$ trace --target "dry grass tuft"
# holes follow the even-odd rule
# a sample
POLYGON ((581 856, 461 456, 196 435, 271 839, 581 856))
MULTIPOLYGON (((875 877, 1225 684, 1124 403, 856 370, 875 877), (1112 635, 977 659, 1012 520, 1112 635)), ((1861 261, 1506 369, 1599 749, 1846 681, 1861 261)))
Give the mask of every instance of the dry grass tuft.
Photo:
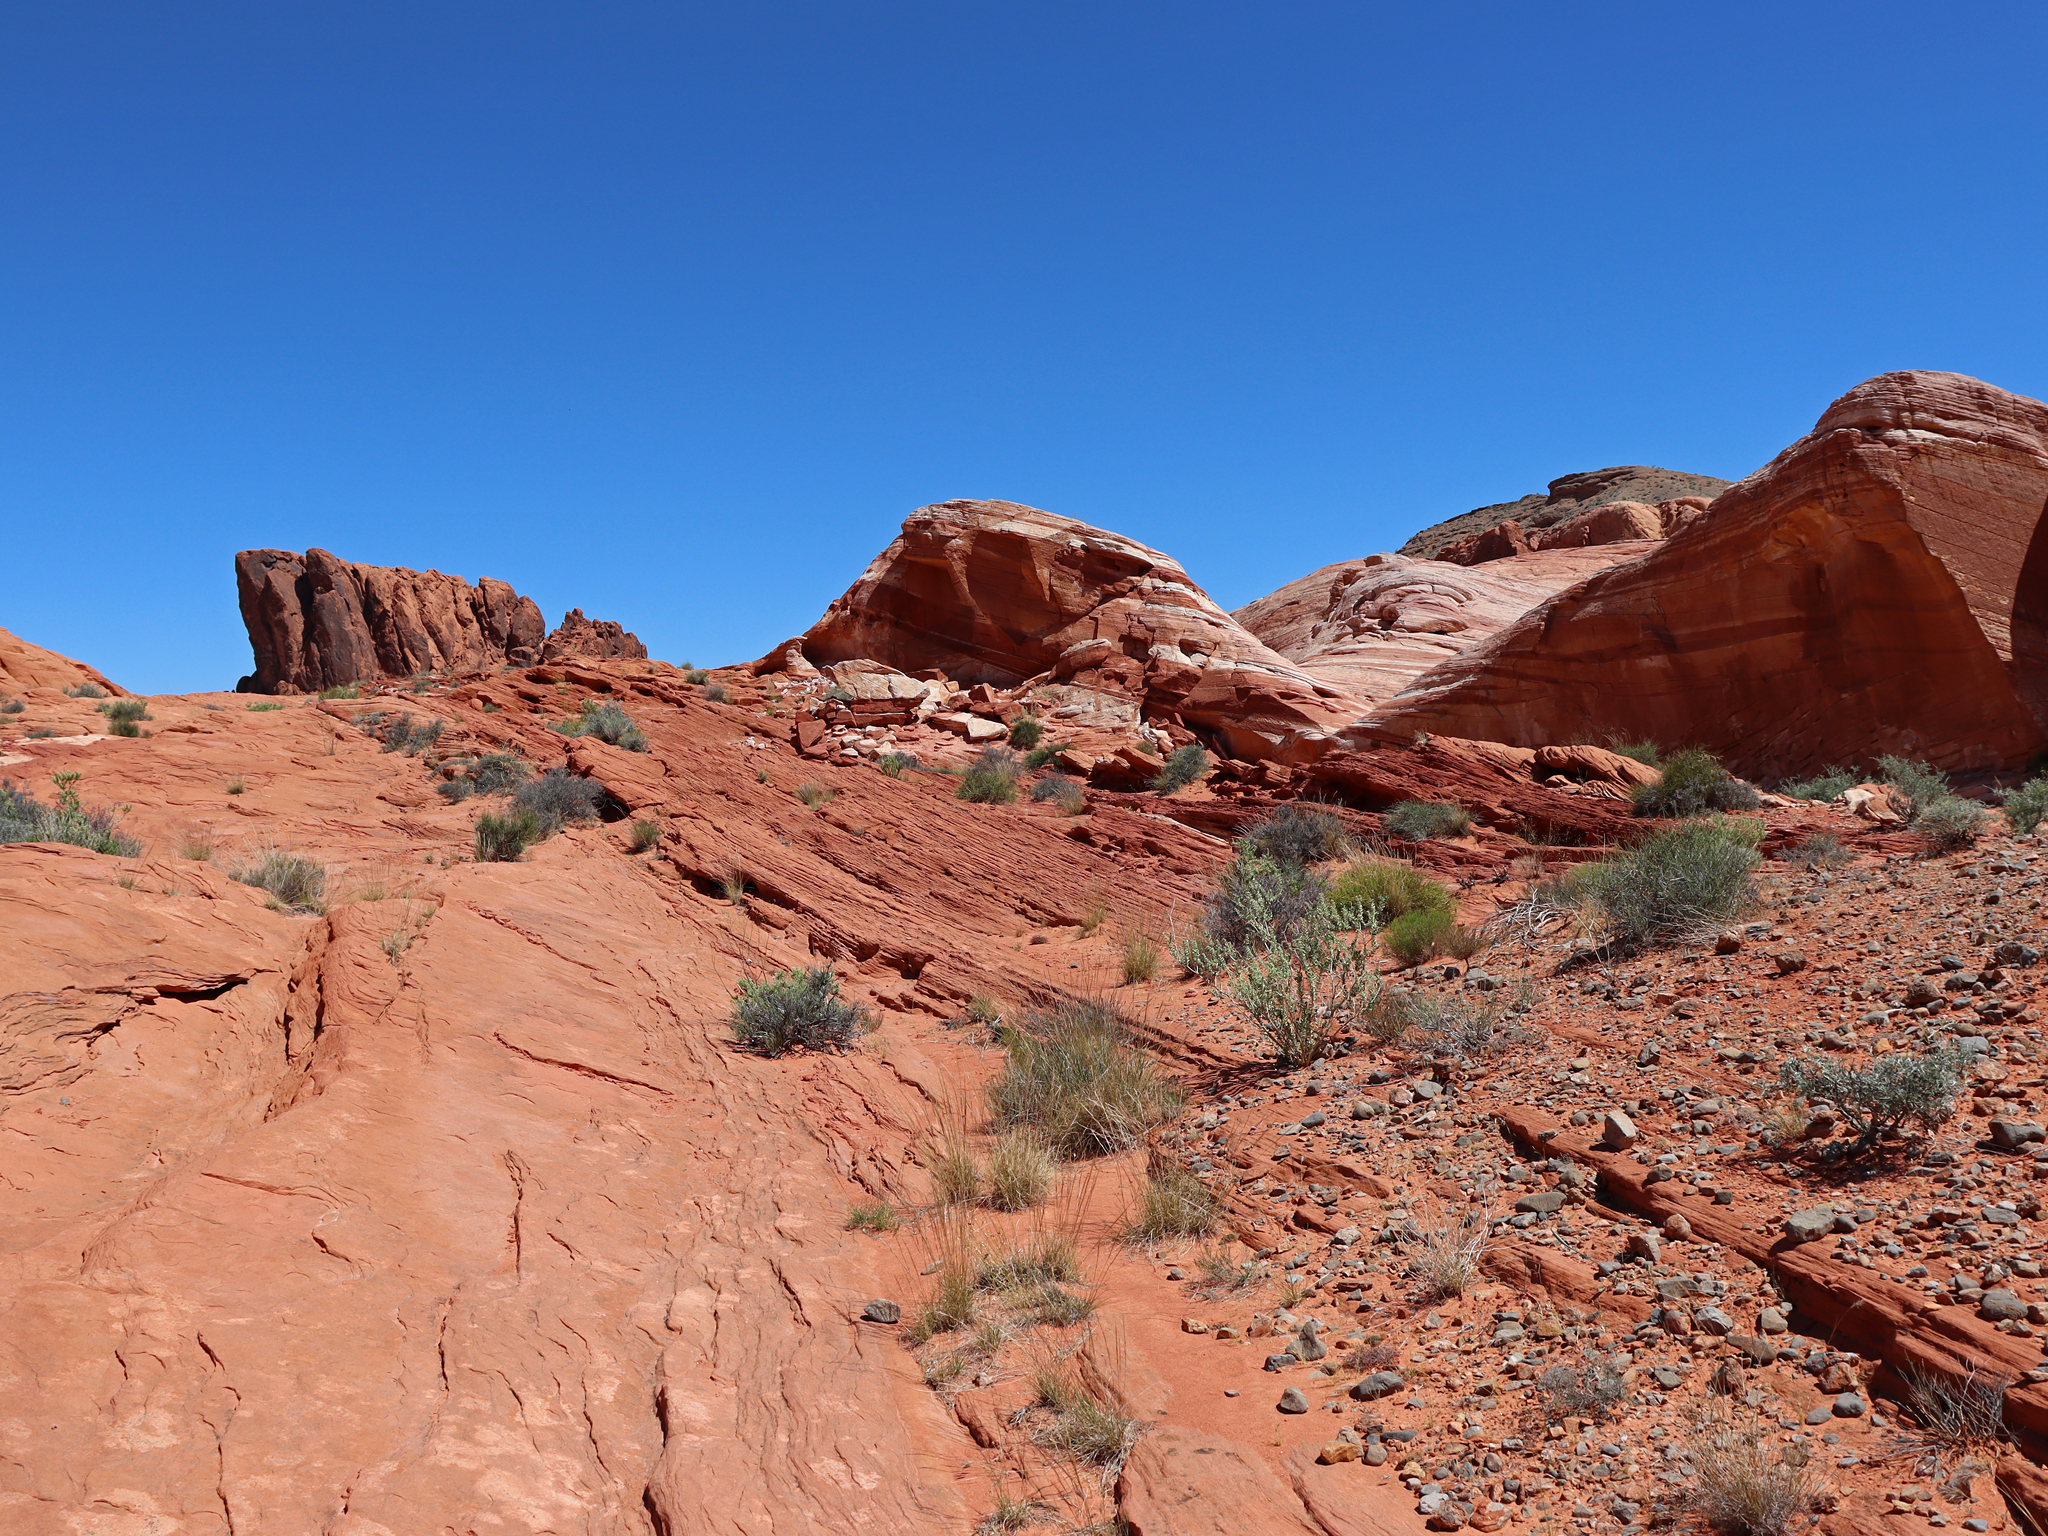
POLYGON ((1442 1212, 1428 1225, 1418 1222, 1422 1235, 1420 1244, 1409 1249, 1409 1269, 1420 1281, 1429 1297, 1457 1297, 1478 1282, 1485 1254, 1490 1246, 1489 1233, 1492 1215, 1489 1207, 1473 1207, 1454 1217, 1442 1212))
POLYGON ((1057 1173, 1057 1163, 1050 1149, 1033 1130, 1011 1129, 998 1137, 988 1157, 986 1202, 995 1209, 1006 1211, 1018 1211, 1042 1204, 1049 1195, 1057 1173))
POLYGON ((1708 1430, 1691 1448, 1690 1459, 1697 1475, 1691 1503, 1710 1527, 1742 1536, 1785 1536, 1794 1520, 1810 1511, 1816 1493, 1807 1465, 1792 1466, 1772 1446, 1765 1444, 1760 1430, 1724 1425, 1708 1430))

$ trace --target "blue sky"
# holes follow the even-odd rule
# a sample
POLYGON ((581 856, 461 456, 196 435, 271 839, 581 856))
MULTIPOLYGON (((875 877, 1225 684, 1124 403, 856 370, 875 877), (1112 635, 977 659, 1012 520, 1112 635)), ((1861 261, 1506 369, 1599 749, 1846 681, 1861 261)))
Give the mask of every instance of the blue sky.
POLYGON ((1768 459, 1855 381, 1892 367, 1944 367, 2045 396, 2040 8, 1984 4, 1943 19, 1906 5, 727 5, 98 5, 87 1, 0 14, 0 515, 11 551, 0 624, 151 692, 227 686, 250 665, 231 578, 237 548, 323 546, 352 559, 506 578, 556 618, 570 605, 627 623, 667 660, 746 660, 807 625, 921 504, 958 495, 1018 499, 1123 532, 1172 553, 1227 607, 1469 506, 1518 496, 1565 472, 1634 461, 1736 478, 1768 459))

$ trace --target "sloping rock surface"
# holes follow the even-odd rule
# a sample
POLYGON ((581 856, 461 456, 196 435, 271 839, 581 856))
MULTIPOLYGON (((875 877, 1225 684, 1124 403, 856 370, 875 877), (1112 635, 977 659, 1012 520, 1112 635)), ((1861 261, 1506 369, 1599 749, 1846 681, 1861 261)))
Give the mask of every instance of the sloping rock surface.
POLYGON ((1232 756, 1266 759, 1303 755, 1360 705, 1267 647, 1218 607, 1171 558, 1118 535, 1021 504, 1001 501, 950 501, 919 509, 861 577, 803 636, 755 663, 755 670, 786 672, 866 657, 909 674, 932 670, 965 684, 1011 688, 1034 681, 1065 684, 1139 702, 1147 712, 1173 714, 1215 736, 1232 756))
POLYGON ((1741 773, 1779 775, 1896 752, 1960 771, 2019 766, 2048 743, 2048 544, 2041 518, 2048 501, 2048 406, 1956 374, 1900 371, 1869 380, 1833 403, 1810 434, 1716 500, 1713 509, 1637 560, 1594 575, 1428 675, 1364 723, 1359 734, 1397 741, 1422 730, 1529 745, 1600 739, 1609 732, 1716 749, 1741 773))
POLYGON ((1477 508, 1419 531, 1400 547, 1400 554, 1421 558, 1441 558, 1445 546, 1513 520, 1526 532, 1545 529, 1612 502, 1659 503, 1682 497, 1715 497, 1732 482, 1709 476, 1636 465, 1615 467, 1563 476, 1549 483, 1547 494, 1531 494, 1515 501, 1477 508))
POLYGON ((87 684, 96 685, 111 695, 123 695, 127 692, 92 667, 24 640, 0 628, 0 695, 36 688, 59 689, 87 684))

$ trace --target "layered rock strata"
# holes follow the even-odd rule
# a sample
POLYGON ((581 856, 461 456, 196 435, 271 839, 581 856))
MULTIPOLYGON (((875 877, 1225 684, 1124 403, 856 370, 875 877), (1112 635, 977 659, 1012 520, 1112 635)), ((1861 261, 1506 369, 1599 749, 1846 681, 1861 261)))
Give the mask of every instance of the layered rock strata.
POLYGON ((1632 464, 1567 475, 1550 482, 1545 494, 1532 493, 1515 501, 1477 508, 1419 531, 1400 547, 1400 554, 1421 558, 1444 558, 1445 547, 1513 520, 1525 533, 1550 528, 1610 503, 1656 504, 1679 498, 1712 499, 1732 482, 1713 477, 1632 464))

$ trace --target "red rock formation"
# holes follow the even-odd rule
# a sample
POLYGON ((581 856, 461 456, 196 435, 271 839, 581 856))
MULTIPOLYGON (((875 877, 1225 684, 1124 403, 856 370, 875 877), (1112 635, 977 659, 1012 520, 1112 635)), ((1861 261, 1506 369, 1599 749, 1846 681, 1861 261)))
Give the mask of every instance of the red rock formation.
POLYGON ((1515 501, 1478 508, 1419 531, 1401 546, 1399 553, 1416 558, 1448 559, 1447 547, 1513 521, 1524 536, 1532 536, 1600 506, 1620 502, 1661 505, 1677 500, 1705 502, 1731 483, 1717 478, 1638 465, 1613 467, 1563 476, 1550 482, 1547 494, 1532 494, 1515 501))
MULTIPOLYGON (((1169 557, 1120 536, 1020 504, 998 501, 952 501, 919 509, 867 571, 794 646, 810 666, 866 657, 909 674, 933 668, 964 684, 1055 685, 1130 701, 1151 714, 1172 714, 1212 736, 1231 756, 1268 759, 1312 755, 1324 733, 1354 714, 1359 703, 1274 653, 1231 619, 1169 557)), ((791 669, 790 644, 753 664, 756 673, 791 669)))
POLYGON ((1540 551, 1622 544, 1630 546, 1663 538, 1701 516, 1712 503, 1701 497, 1684 497, 1653 505, 1627 500, 1605 501, 1558 523, 1529 529, 1513 518, 1489 529, 1471 534, 1445 545, 1436 557, 1443 561, 1468 566, 1519 558, 1540 551))
POLYGON ((25 641, 0 628, 0 696, 37 688, 46 689, 74 688, 86 684, 97 686, 110 695, 121 696, 127 693, 94 668, 25 641))
POLYGON ((279 550, 248 550, 236 555, 236 571, 241 610, 256 659, 256 670, 237 685, 240 692, 304 693, 365 680, 575 657, 645 657, 644 645, 610 621, 591 622, 574 609, 551 636, 536 604, 501 581, 483 577, 473 586, 457 575, 355 564, 316 548, 301 555, 279 550))
POLYGON ((1901 371, 1867 381, 1831 405, 1813 432, 1716 500, 1711 511, 1644 555, 1554 597, 1488 641, 1436 669, 1362 724, 1357 739, 1406 740, 1420 729, 1532 745, 1600 739, 1609 732, 1716 749, 1741 773, 1777 776, 1896 751, 1961 771, 2019 766, 2048 744, 2048 406, 1955 374, 1901 371))

